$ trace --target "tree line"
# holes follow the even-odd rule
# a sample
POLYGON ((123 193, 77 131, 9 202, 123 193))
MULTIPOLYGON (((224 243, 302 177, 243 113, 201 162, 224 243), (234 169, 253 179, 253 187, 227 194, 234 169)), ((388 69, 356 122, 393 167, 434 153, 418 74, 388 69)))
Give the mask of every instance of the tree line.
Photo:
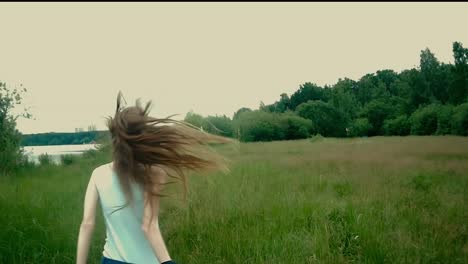
POLYGON ((283 92, 278 100, 268 106, 261 102, 259 108, 254 110, 244 107, 235 112, 232 119, 226 116, 202 116, 193 112, 187 113, 184 120, 211 133, 237 138, 243 141, 261 141, 282 140, 306 138, 312 135, 318 135, 330 137, 354 137, 388 135, 445 135, 450 134, 468 136, 468 50, 459 41, 452 44, 454 63, 441 63, 428 48, 421 51, 419 67, 396 72, 388 69, 367 74, 356 80, 346 78, 338 80, 336 84, 321 86, 311 82, 304 83, 290 96, 283 92))
POLYGON ((59 145, 82 144, 89 144, 95 142, 97 142, 100 138, 108 136, 108 131, 85 131, 81 132, 59 133, 55 132, 30 134, 23 135, 21 139, 21 146, 31 146, 54 145, 59 145))
MULTIPOLYGON (((210 133, 236 138, 244 142, 298 139, 306 138, 312 135, 318 135, 330 137, 355 137, 385 135, 445 135, 450 134, 468 136, 468 50, 459 42, 454 42, 452 48, 454 63, 443 63, 427 48, 421 51, 419 67, 396 72, 388 69, 364 75, 358 81, 347 78, 340 79, 333 85, 320 86, 311 82, 305 82, 290 97, 284 92, 275 103, 266 105, 261 101, 259 109, 241 108, 236 111, 232 118, 225 116, 204 116, 191 112, 187 113, 184 120, 210 133)), ((13 115, 11 110, 21 103, 22 96, 26 89, 22 86, 12 89, 0 81, 0 174, 11 171, 25 161, 21 146, 76 144, 90 143, 109 136, 108 131, 95 131, 68 133, 48 133, 23 135, 16 129, 16 122, 19 117, 32 118, 27 108, 22 114, 13 115)))

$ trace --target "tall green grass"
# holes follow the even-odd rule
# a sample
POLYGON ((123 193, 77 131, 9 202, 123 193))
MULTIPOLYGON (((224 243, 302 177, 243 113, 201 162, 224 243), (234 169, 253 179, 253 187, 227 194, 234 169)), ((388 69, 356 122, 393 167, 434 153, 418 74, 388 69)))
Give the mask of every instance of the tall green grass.
MULTIPOLYGON (((380 137, 361 139, 331 139, 287 141, 241 144, 239 152, 219 149, 234 161, 230 174, 213 173, 205 175, 191 174, 189 182, 190 189, 187 205, 182 200, 182 185, 174 185, 169 188, 172 198, 163 198, 160 219, 160 226, 172 258, 179 263, 468 263, 467 199, 468 175, 468 138, 447 136, 443 137, 380 137)), ((64 166, 50 164, 23 170, 13 177, 0 178, 0 263, 73 263, 85 189, 90 174, 95 167, 111 160, 108 152, 93 152, 64 166)), ((100 213, 88 263, 99 263, 105 236, 105 228, 100 213)))

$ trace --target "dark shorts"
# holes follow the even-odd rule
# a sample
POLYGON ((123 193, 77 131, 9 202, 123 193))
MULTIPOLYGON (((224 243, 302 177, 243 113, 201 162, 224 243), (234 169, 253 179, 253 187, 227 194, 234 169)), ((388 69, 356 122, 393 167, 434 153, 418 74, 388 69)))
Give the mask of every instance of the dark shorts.
POLYGON ((130 263, 129 263, 121 261, 110 259, 106 257, 103 256, 101 260, 101 264, 132 264, 130 263))

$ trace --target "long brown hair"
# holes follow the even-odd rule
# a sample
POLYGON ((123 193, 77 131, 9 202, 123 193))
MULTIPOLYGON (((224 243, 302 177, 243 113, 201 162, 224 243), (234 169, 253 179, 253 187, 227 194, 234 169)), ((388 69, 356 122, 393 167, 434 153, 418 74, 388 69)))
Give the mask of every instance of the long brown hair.
MULTIPOLYGON (((188 190, 185 170, 205 171, 210 170, 221 170, 225 172, 229 171, 227 159, 212 149, 210 145, 215 144, 235 143, 236 141, 231 139, 206 133, 186 122, 171 119, 174 115, 163 118, 156 118, 148 116, 151 105, 151 100, 144 108, 138 98, 135 106, 125 107, 122 104, 123 97, 120 91, 117 97, 117 105, 114 117, 108 117, 107 124, 110 131, 112 142, 112 149, 114 168, 126 198, 127 203, 119 208, 120 209, 133 202, 131 183, 134 182, 141 186, 149 196, 152 204, 157 197, 167 196, 156 190, 160 182, 159 175, 154 173, 154 165, 165 171, 166 175, 182 182, 184 187, 184 200, 186 200, 188 190)), ((174 183, 173 180, 164 184, 174 183)))

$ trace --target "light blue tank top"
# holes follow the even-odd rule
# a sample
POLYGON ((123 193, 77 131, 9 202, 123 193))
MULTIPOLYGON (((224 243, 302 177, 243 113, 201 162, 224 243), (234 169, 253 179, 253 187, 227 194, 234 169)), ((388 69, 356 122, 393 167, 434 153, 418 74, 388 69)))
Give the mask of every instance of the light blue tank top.
POLYGON ((103 252, 105 257, 130 263, 141 264, 160 264, 152 249, 141 228, 143 213, 143 193, 140 187, 135 184, 132 187, 134 199, 133 206, 129 205, 119 210, 114 210, 125 204, 125 196, 122 190, 117 176, 111 167, 113 163, 109 163, 96 168, 93 173, 94 181, 99 194, 99 198, 106 226, 106 239, 103 252))

